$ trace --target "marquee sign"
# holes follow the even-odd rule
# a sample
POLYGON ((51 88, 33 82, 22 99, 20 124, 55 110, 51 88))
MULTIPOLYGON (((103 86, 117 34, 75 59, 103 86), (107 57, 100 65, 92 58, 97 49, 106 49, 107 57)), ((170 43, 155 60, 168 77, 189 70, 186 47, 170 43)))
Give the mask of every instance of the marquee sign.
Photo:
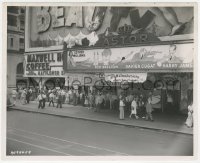
POLYGON ((69 49, 65 55, 67 55, 63 61, 64 67, 66 67, 65 72, 80 71, 78 72, 87 71, 105 71, 134 70, 144 71, 151 70, 188 70, 193 71, 193 55, 194 53, 193 48, 193 44, 187 44, 173 44, 169 45, 149 46, 134 47, 114 48, 97 49, 85 50, 74 50, 76 49, 71 50, 69 49))
POLYGON ((157 41, 162 40, 161 37, 168 36, 168 41, 173 40, 185 40, 189 38, 185 37, 180 39, 179 35, 184 35, 193 34, 193 29, 194 17, 193 6, 187 7, 147 7, 125 6, 110 6, 103 4, 106 6, 54 6, 26 7, 26 23, 25 34, 26 38, 25 45, 25 52, 43 51, 50 50, 62 50, 64 41, 66 42, 69 48, 77 46, 87 46, 89 47, 107 44, 114 46, 128 44, 137 44, 146 41, 154 36, 154 40, 157 41), (103 44, 102 44, 101 39, 102 35, 109 38, 104 40, 103 44))

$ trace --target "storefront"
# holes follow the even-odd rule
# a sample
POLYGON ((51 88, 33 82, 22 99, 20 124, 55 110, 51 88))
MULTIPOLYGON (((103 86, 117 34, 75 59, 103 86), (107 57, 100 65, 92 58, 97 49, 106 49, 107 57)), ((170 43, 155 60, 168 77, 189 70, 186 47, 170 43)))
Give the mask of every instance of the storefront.
POLYGON ((193 10, 193 6, 189 7, 169 7, 169 10, 163 7, 152 7, 148 8, 142 7, 132 7, 128 6, 124 7, 102 6, 76 6, 47 7, 27 7, 26 12, 26 31, 24 63, 25 67, 24 77, 30 78, 36 82, 39 88, 46 87, 47 89, 60 88, 72 88, 82 90, 86 92, 101 90, 114 91, 119 94, 121 90, 127 92, 131 91, 135 94, 141 94, 148 95, 149 92, 153 92, 155 102, 154 107, 159 109, 163 112, 167 110, 166 106, 171 109, 170 105, 178 111, 187 109, 188 102, 189 103, 193 88, 193 56, 194 52, 193 41, 193 23, 194 19, 193 10), (170 24, 169 15, 175 20, 175 24, 170 24), (186 78, 191 82, 187 83, 186 78))

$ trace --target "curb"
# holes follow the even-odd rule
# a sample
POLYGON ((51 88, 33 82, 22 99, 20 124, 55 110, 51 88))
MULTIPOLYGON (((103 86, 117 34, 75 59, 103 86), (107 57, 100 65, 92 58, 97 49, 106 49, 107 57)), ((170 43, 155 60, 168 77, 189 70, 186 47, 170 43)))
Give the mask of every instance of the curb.
POLYGON ((137 125, 133 125, 120 123, 108 121, 106 121, 95 119, 88 118, 84 117, 78 117, 65 115, 61 115, 52 113, 40 112, 36 111, 26 110, 23 109, 10 107, 10 109, 21 111, 28 112, 36 113, 40 114, 44 114, 54 116, 58 116, 64 118, 69 118, 78 119, 90 121, 104 123, 116 125, 128 127, 133 128, 144 129, 149 130, 153 130, 159 132, 173 133, 175 134, 184 135, 193 136, 193 134, 189 133, 185 133, 177 131, 173 131, 165 129, 154 128, 150 127, 146 127, 137 125))

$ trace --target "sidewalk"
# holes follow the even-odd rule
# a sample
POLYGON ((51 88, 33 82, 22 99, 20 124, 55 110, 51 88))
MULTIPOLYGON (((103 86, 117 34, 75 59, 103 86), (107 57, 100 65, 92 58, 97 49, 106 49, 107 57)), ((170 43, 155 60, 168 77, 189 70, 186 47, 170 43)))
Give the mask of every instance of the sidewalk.
POLYGON ((151 129, 161 131, 171 132, 192 135, 193 133, 193 129, 191 128, 187 128, 184 124, 186 117, 181 115, 167 115, 160 113, 154 113, 153 115, 155 120, 154 122, 148 121, 143 120, 145 119, 139 119, 137 120, 133 118, 131 120, 128 115, 125 114, 125 120, 119 120, 118 116, 118 112, 110 110, 103 110, 100 112, 94 112, 91 108, 90 110, 85 107, 79 106, 75 106, 67 104, 64 104, 62 109, 54 107, 49 107, 47 104, 45 109, 39 109, 37 108, 38 104, 36 102, 32 102, 31 100, 30 104, 22 105, 18 103, 17 104, 16 106, 12 107, 12 109, 38 113, 45 114, 60 116, 64 117, 68 117, 87 120, 100 122, 109 123, 117 125, 122 125, 130 127, 137 127, 145 129, 151 129))

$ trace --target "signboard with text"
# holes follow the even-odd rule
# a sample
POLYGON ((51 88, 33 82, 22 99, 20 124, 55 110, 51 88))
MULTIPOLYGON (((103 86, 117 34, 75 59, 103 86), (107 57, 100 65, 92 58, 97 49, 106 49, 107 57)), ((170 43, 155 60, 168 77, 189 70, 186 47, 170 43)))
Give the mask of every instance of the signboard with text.
POLYGON ((60 77, 64 75, 63 67, 62 52, 63 51, 58 51, 56 52, 51 52, 37 53, 33 53, 25 54, 24 57, 24 69, 25 69, 24 73, 24 77, 60 77))
POLYGON ((112 6, 112 3, 107 4, 105 3, 101 6, 93 4, 94 5, 82 6, 32 6, 26 7, 25 52, 43 51, 52 50, 62 50, 64 41, 67 43, 69 48, 78 46, 81 47, 88 46, 86 47, 109 45, 118 46, 124 46, 124 44, 139 44, 144 41, 148 42, 155 41, 166 41, 177 40, 186 40, 193 39, 194 17, 194 6, 190 5, 181 7, 161 7, 157 6, 143 7, 139 7, 129 4, 126 6, 112 6), (108 39, 103 39, 105 35, 108 39))
POLYGON ((82 72, 83 71, 108 71, 113 70, 111 71, 128 70, 137 70, 141 71, 150 70, 184 70, 193 71, 193 56, 194 54, 192 42, 187 44, 173 44, 169 45, 149 46, 134 47, 114 48, 99 49, 83 50, 70 50, 64 55, 68 55, 63 62, 63 63, 67 65, 67 71, 78 71, 82 72))

